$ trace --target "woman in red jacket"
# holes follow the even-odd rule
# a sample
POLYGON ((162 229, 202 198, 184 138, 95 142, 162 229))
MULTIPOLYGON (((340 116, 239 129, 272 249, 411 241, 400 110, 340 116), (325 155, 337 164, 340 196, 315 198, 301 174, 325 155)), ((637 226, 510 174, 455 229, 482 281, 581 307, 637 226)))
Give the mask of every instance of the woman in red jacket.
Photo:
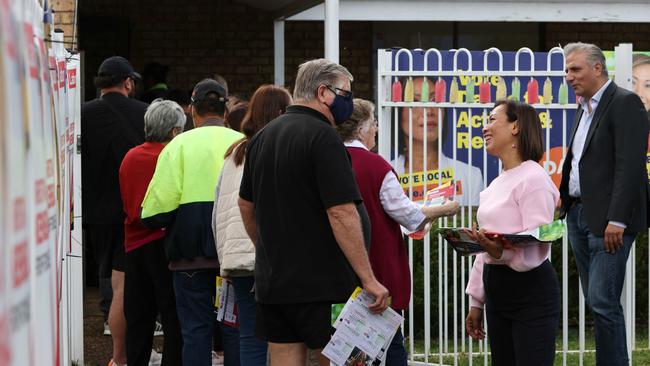
MULTIPOLYGON (((350 155, 353 169, 372 227, 369 255, 372 268, 379 282, 387 288, 392 297, 392 308, 398 311, 407 309, 410 299, 410 274, 406 249, 404 244, 400 225, 405 227, 408 231, 417 231, 423 229, 427 223, 442 216, 452 216, 460 210, 457 202, 448 202, 441 206, 433 207, 423 207, 411 201, 405 194, 391 165, 379 155, 370 151, 374 147, 377 124, 374 118, 374 106, 371 102, 355 98, 353 115, 347 121, 336 127, 350 155)), ((407 365, 407 355, 403 344, 404 338, 399 329, 387 352, 386 365, 407 365)))
POLYGON ((124 311, 126 318, 126 352, 129 365, 144 366, 149 364, 157 313, 160 313, 164 332, 164 348, 163 361, 165 365, 181 365, 182 340, 176 306, 171 274, 164 250, 165 231, 161 229, 147 229, 140 221, 141 204, 155 170, 158 157, 164 146, 183 130, 186 120, 183 109, 176 102, 165 100, 156 100, 148 108, 144 117, 145 142, 129 150, 122 162, 119 172, 120 191, 125 214, 124 230, 125 234, 125 272, 124 311))

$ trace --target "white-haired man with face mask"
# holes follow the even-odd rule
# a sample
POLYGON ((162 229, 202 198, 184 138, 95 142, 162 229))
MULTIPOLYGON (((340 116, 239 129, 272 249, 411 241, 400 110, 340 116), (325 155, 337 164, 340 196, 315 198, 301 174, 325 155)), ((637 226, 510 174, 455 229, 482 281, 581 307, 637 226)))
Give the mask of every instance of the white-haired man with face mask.
MULTIPOLYGON (((348 120, 353 110, 351 84, 353 77, 345 67, 324 59, 316 59, 300 65, 293 94, 294 104, 288 107, 286 113, 272 121, 249 142, 240 191, 239 205, 245 228, 256 247, 255 289, 258 306, 257 336, 268 341, 271 364, 304 366, 307 349, 320 351, 329 341, 332 330, 330 322, 331 304, 345 302, 359 282, 376 300, 369 309, 376 312, 383 311, 388 305, 388 290, 375 279, 364 244, 369 242, 369 223, 345 148, 333 126, 348 120)), ((321 355, 320 363, 327 366, 330 362, 321 355)))
POLYGON ((126 352, 129 366, 145 366, 149 364, 157 313, 160 313, 164 332, 164 348, 163 361, 165 365, 181 365, 182 338, 176 308, 172 277, 165 254, 164 241, 165 231, 161 229, 148 229, 140 221, 141 205, 157 164, 158 157, 165 146, 177 135, 182 132, 186 121, 186 116, 181 106, 171 100, 155 100, 148 108, 144 118, 145 142, 131 149, 124 158, 119 172, 121 197, 126 215, 124 223, 125 243, 125 275, 124 308, 126 319, 126 352))

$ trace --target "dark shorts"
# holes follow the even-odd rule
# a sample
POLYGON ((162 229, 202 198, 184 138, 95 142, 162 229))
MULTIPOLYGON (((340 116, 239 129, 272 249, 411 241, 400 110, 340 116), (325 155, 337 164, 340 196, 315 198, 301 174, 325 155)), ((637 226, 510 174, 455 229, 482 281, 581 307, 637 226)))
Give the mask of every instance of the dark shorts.
POLYGON ((256 326, 256 336, 262 340, 274 343, 305 343, 309 349, 322 349, 327 345, 335 329, 331 325, 331 303, 317 303, 283 304, 265 304, 257 303, 256 326))
POLYGON ((89 239, 94 247, 96 256, 96 260, 99 266, 99 274, 100 278, 110 278, 112 270, 124 272, 125 264, 124 233, 124 225, 87 225, 89 239))

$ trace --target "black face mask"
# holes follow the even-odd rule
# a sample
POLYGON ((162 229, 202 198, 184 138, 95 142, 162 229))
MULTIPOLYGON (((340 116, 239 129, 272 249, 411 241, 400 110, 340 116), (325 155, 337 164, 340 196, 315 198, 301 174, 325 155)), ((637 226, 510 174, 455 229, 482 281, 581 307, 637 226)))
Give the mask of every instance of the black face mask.
POLYGON ((342 96, 336 93, 333 101, 328 107, 334 119, 336 125, 340 125, 349 119, 353 112, 354 106, 352 93, 350 92, 349 96, 342 96))

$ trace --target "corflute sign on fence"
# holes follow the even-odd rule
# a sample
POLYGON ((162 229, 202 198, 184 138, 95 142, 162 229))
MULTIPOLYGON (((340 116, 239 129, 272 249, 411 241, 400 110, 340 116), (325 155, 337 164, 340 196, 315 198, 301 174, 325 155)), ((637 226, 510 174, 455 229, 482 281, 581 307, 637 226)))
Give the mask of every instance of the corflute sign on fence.
POLYGON ((527 102, 534 105, 538 111, 546 143, 546 153, 542 163, 558 186, 563 147, 567 143, 563 139, 570 128, 576 106, 574 92, 564 81, 564 56, 560 48, 547 53, 535 52, 525 49, 515 52, 502 52, 496 49, 485 51, 453 51, 395 50, 389 51, 391 64, 390 93, 380 102, 382 106, 392 107, 392 121, 398 121, 397 126, 393 126, 388 156, 401 176, 400 180, 406 189, 413 180, 413 199, 421 199, 423 182, 435 185, 455 179, 462 203, 477 205, 479 190, 499 174, 498 159, 484 154, 482 128, 495 101, 499 99, 510 98, 527 102), (427 169, 421 164, 425 157, 430 157, 427 169), (409 151, 406 146, 410 146, 416 151, 409 151), (427 109, 407 107, 432 107, 427 109))
POLYGON ((0 130, 2 141, 0 148, 0 256, 3 264, 0 268, 0 365, 70 365, 74 359, 80 365, 83 361, 83 339, 81 297, 82 280, 80 238, 74 246, 72 238, 73 193, 76 129, 79 124, 79 99, 75 84, 68 84, 69 75, 80 75, 78 56, 69 54, 62 45, 62 34, 54 33, 47 35, 43 21, 43 9, 38 1, 18 1, 0 0, 0 130))

